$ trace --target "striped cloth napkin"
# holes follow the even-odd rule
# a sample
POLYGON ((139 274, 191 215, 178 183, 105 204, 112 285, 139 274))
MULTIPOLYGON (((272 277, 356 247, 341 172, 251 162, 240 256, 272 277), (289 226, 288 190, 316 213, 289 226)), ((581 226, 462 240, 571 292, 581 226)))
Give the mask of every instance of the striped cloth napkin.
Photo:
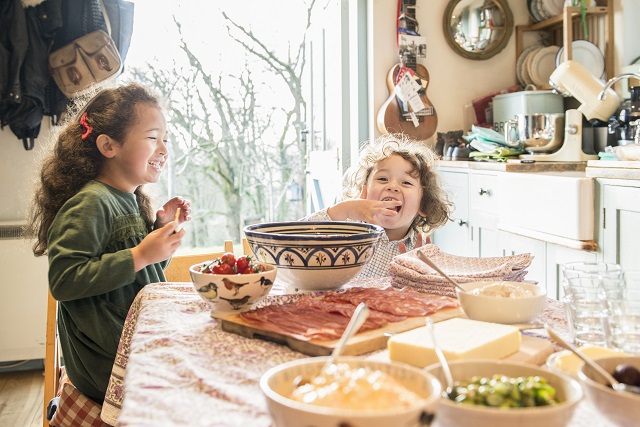
POLYGON ((450 277, 460 283, 464 283, 476 281, 523 281, 527 273, 526 269, 532 262, 533 256, 529 253, 500 257, 466 257, 448 254, 441 251, 436 245, 429 244, 424 246, 394 257, 389 266, 388 270, 392 286, 399 288, 409 286, 423 292, 456 298, 455 288, 447 280, 417 257, 416 253, 419 249, 450 277))

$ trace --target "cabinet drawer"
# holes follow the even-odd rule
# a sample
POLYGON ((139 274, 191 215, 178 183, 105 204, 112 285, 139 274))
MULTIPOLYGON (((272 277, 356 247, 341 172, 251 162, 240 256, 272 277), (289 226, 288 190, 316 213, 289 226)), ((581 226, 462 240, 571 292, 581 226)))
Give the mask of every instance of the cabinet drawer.
POLYGON ((487 213, 493 213, 497 214, 499 210, 499 204, 498 200, 499 192, 499 181, 497 175, 479 174, 469 174, 469 206, 471 211, 481 211, 487 213))

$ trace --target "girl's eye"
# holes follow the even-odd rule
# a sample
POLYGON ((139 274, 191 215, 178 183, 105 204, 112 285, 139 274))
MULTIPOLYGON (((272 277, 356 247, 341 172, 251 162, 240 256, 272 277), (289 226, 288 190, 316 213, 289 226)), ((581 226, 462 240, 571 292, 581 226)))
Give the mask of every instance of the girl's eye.
POLYGON ((387 178, 383 177, 378 177, 377 180, 381 182, 386 182, 387 180, 387 178))
POLYGON ((412 186, 414 185, 413 182, 409 181, 404 181, 404 184, 407 185, 412 186))

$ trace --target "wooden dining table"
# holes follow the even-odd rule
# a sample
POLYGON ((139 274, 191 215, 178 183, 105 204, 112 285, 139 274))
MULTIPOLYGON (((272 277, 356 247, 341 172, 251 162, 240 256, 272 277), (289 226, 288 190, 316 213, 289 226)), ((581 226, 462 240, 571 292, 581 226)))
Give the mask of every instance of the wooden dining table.
MULTIPOLYGON (((124 327, 101 415, 107 423, 117 426, 237 426, 272 427, 273 423, 259 385, 261 376, 269 369, 281 363, 310 356, 292 350, 286 346, 265 340, 250 338, 223 331, 219 320, 211 316, 209 305, 200 298, 191 283, 151 283, 139 293, 128 314, 124 327)), ((578 406, 569 427, 614 427, 585 398, 578 406)), ((562 303, 549 299, 543 312, 534 322, 552 324, 560 334, 567 335, 566 318, 562 303)), ((388 278, 352 280, 347 286, 385 286, 391 284, 388 278)), ((543 329, 522 332, 549 340, 543 329)), ((286 292, 276 281, 271 294, 286 292)))

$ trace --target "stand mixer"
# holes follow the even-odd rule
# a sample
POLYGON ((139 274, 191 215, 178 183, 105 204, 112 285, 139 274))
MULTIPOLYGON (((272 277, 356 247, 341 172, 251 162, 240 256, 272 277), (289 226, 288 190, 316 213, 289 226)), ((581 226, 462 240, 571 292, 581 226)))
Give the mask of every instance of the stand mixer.
POLYGON ((581 104, 578 109, 569 109, 565 113, 564 140, 561 147, 556 151, 551 153, 540 153, 520 155, 520 159, 527 160, 567 162, 598 160, 597 154, 587 154, 583 149, 582 133, 583 115, 588 120, 597 119, 606 122, 617 109, 621 101, 619 95, 610 87, 618 80, 612 79, 606 84, 592 75, 590 71, 576 61, 568 60, 559 65, 551 75, 549 81, 555 91, 576 98, 581 104))
MULTIPOLYGON (((556 162, 575 162, 591 160, 598 160, 597 154, 588 154, 584 152, 582 145, 582 119, 583 115, 579 110, 571 109, 565 112, 564 138, 559 149, 557 151, 549 153, 533 153, 520 155, 519 158, 523 160, 530 160, 556 162)), ((561 138, 561 135, 555 135, 555 138, 561 138)))

